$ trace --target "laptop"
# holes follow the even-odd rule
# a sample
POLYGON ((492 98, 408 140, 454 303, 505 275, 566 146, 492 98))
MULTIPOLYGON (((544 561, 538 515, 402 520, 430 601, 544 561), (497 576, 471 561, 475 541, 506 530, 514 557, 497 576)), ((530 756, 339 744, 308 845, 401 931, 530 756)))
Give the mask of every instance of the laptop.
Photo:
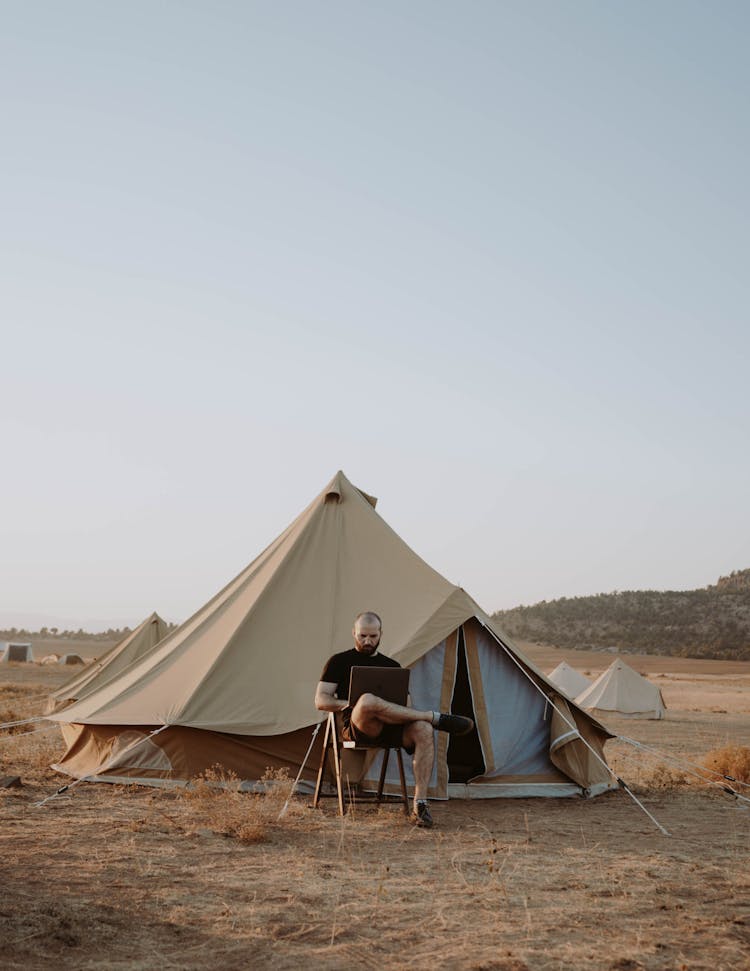
POLYGON ((367 666, 353 666, 351 670, 348 703, 353 707, 362 694, 370 693, 387 701, 404 706, 407 705, 410 670, 403 668, 367 666))

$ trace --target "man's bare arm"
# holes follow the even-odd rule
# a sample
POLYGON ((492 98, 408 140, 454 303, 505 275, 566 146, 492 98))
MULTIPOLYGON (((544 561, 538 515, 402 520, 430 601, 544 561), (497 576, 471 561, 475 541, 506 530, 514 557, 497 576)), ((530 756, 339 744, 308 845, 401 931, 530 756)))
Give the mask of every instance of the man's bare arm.
POLYGON ((331 712, 340 711, 348 706, 348 702, 337 698, 335 692, 337 687, 336 683, 324 682, 320 681, 318 684, 315 695, 315 705, 318 710, 331 712))

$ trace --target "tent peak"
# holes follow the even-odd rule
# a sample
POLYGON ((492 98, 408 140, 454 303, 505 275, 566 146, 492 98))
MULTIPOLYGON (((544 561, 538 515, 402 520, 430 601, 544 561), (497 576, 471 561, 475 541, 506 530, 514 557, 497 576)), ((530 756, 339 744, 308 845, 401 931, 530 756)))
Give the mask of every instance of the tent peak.
POLYGON ((345 495, 347 488, 352 489, 368 502, 375 509, 377 502, 377 498, 370 495, 353 485, 343 472, 339 470, 328 485, 324 491, 324 499, 326 502, 331 501, 341 502, 345 495))

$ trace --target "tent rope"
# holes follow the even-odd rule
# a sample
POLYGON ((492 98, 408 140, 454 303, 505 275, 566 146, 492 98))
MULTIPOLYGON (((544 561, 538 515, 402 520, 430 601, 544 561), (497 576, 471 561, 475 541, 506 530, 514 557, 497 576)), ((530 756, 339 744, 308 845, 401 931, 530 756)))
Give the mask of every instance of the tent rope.
POLYGON ((45 716, 34 716, 30 718, 0 723, 0 730, 3 729, 28 724, 35 722, 44 720, 45 716))
POLYGON ((57 726, 54 723, 52 724, 33 729, 30 731, 10 734, 0 737, 0 743, 7 741, 51 730, 57 726))
POLYGON ((33 804, 35 808, 40 808, 52 800, 70 790, 81 783, 95 778, 99 773, 104 772, 124 756, 166 729, 170 725, 165 725, 156 729, 149 734, 131 744, 117 753, 104 763, 100 765, 90 773, 72 782, 61 787, 49 796, 37 803, 33 804))
POLYGON ((520 663, 507 646, 490 628, 483 625, 530 682, 549 703, 551 707, 555 710, 569 728, 578 734, 580 739, 583 743, 617 783, 631 798, 665 836, 671 835, 655 818, 638 799, 623 780, 616 774, 606 762, 586 740, 580 733, 578 729, 546 694, 543 690, 520 663))
POLYGON ((292 786, 288 797, 277 817, 279 819, 283 818, 286 814, 288 807, 305 766, 313 747, 321 726, 325 720, 324 719, 315 725, 310 743, 297 775, 292 786))
POLYGON ((750 789, 750 784, 719 771, 679 757, 668 753, 664 753, 654 748, 636 740, 623 736, 618 736, 619 740, 639 747, 653 754, 672 761, 678 764, 685 765, 700 769, 705 772, 709 772, 718 777, 725 780, 750 789))
MULTIPOLYGON (((733 787, 724 785, 712 779, 708 779, 700 772, 694 771, 694 768, 703 768, 695 763, 661 752, 635 740, 624 736, 617 736, 618 740, 656 756, 668 764, 675 765, 688 774, 700 779, 704 784, 713 786, 728 794, 733 796, 742 801, 750 803, 750 798, 736 791, 733 787)), ((738 785, 748 786, 748 784, 740 781, 711 769, 703 769, 707 772, 711 772, 723 779, 734 782, 738 785)))
MULTIPOLYGON (((712 781, 700 776, 696 773, 690 773, 701 779, 704 785, 711 786, 716 786, 724 792, 746 802, 750 802, 747 798, 742 796, 730 789, 712 781)), ((634 762, 637 762, 638 757, 635 753, 631 753, 627 751, 619 752, 619 756, 634 762)))
POLYGON ((672 836, 656 819, 653 815, 635 795, 622 778, 614 773, 612 773, 618 784, 621 788, 625 790, 632 799, 639 807, 651 820, 660 831, 666 836, 672 836))

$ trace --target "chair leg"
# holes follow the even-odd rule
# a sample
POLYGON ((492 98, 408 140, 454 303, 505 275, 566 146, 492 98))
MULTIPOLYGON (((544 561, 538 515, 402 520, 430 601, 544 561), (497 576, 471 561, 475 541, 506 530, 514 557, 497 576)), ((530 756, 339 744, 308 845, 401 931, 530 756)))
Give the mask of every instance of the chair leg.
POLYGON ((312 805, 315 809, 319 805, 322 783, 327 765, 328 757, 329 738, 331 731, 331 726, 330 719, 327 719, 322 748, 321 756, 312 805))
POLYGON ((396 749, 401 785, 403 805, 405 814, 409 816, 409 804, 404 771, 402 752, 400 748, 396 749))
POLYGON ((382 762, 376 799, 376 803, 380 804, 382 800, 382 796, 384 785, 390 754, 390 748, 384 748, 382 751, 382 762))
POLYGON ((341 763, 338 740, 334 724, 331 740, 333 751, 339 810, 340 815, 344 816, 346 812, 343 795, 341 763))

